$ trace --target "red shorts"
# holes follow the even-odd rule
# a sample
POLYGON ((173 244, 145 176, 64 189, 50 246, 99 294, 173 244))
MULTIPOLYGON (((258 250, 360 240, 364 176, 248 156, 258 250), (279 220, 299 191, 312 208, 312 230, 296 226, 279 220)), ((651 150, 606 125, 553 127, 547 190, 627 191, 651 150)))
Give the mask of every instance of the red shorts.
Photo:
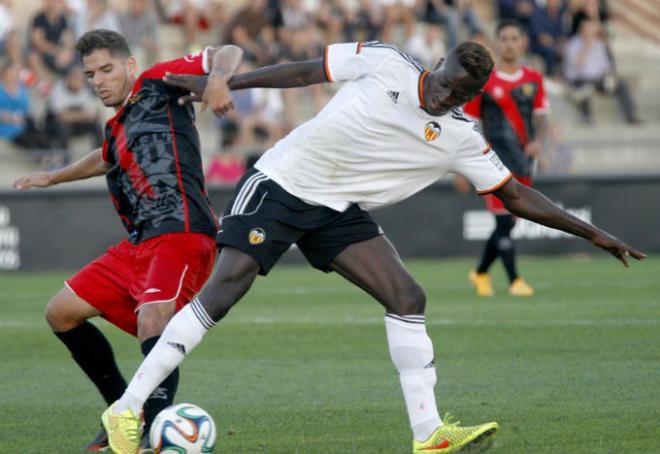
MULTIPOLYGON (((509 214, 508 209, 507 211, 500 199, 496 196, 492 194, 487 194, 485 197, 486 201, 486 205, 489 211, 495 214, 509 214)), ((516 175, 514 173, 513 177, 520 183, 528 187, 532 187, 532 181, 531 177, 527 177, 516 175)))
POLYGON ((109 248, 106 253, 87 265, 64 284, 75 294, 100 311, 103 317, 121 329, 133 335, 137 335, 137 312, 142 305, 175 301, 177 312, 198 293, 208 278, 212 270, 216 255, 215 239, 205 234, 193 233, 173 233, 159 236, 135 245, 125 240, 115 246, 109 248))

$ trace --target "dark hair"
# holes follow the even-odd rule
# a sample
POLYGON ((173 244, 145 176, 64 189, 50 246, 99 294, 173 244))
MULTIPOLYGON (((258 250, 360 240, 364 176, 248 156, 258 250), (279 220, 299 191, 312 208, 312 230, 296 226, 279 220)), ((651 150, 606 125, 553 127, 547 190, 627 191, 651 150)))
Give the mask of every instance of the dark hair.
POLYGON ((521 35, 525 33, 525 31, 521 23, 514 19, 507 18, 500 21, 497 26, 495 35, 498 36, 501 31, 505 28, 512 27, 517 28, 521 35))
POLYGON ((87 32, 80 38, 76 44, 76 49, 82 59, 99 49, 107 49, 112 55, 116 56, 127 57, 131 55, 130 50, 126 41, 121 35, 113 31, 104 29, 98 29, 87 32))
POLYGON ((477 80, 481 81, 488 79, 494 66, 494 62, 490 53, 483 45, 472 42, 464 42, 454 49, 457 60, 467 73, 477 80))

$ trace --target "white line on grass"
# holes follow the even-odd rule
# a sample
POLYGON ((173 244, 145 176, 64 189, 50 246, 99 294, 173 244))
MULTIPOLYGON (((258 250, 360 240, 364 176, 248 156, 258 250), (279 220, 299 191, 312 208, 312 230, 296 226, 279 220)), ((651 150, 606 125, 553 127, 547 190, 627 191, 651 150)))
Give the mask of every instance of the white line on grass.
MULTIPOLYGON (((426 321, 427 326, 486 327, 490 326, 505 327, 582 327, 586 326, 601 327, 656 326, 660 325, 660 321, 653 319, 581 319, 563 320, 559 319, 549 320, 501 320, 485 319, 481 320, 445 319, 435 319, 431 318, 426 321)), ((338 318, 329 317, 325 318, 301 317, 253 317, 229 316, 225 323, 229 325, 379 325, 383 324, 383 317, 364 317, 358 318, 354 317, 338 318)), ((0 328, 23 329, 46 328, 45 323, 34 320, 0 320, 0 328)), ((99 324, 108 324, 102 320, 94 320, 99 324)))

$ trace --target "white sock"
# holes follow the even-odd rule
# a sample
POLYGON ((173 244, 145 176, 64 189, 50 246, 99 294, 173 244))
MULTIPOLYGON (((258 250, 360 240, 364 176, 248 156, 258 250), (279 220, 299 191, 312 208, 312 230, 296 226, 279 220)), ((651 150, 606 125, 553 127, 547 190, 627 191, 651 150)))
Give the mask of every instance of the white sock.
POLYGON ((158 341, 139 367, 114 410, 121 413, 130 408, 134 412, 138 413, 150 395, 156 388, 184 359, 201 341, 206 332, 215 325, 197 298, 187 305, 172 318, 161 335, 158 341))
POLYGON ((418 315, 400 316, 388 313, 385 317, 385 323, 389 349, 391 358, 400 375, 400 381, 414 438, 418 441, 426 441, 442 423, 438 413, 435 399, 434 388, 436 381, 433 347, 432 343, 426 332, 424 315, 418 315))

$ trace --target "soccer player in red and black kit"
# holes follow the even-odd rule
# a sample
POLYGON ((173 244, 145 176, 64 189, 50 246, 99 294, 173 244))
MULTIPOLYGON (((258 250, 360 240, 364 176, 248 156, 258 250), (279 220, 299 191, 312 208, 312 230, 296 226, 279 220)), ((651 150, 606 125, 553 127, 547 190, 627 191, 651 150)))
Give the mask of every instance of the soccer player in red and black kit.
MULTIPOLYGON (((464 111, 469 115, 480 119, 484 135, 501 160, 519 182, 531 187, 535 159, 542 150, 542 144, 548 131, 547 118, 549 107, 545 94, 542 74, 520 63, 524 50, 524 33, 520 24, 512 20, 504 20, 497 26, 496 39, 499 62, 483 89, 483 93, 464 105, 464 111)), ((470 278, 479 296, 492 296, 494 292, 488 271, 493 262, 500 256, 510 281, 509 294, 516 296, 532 296, 535 290, 518 275, 515 260, 515 247, 511 232, 515 224, 515 218, 495 195, 489 194, 486 198, 487 207, 495 215, 496 226, 485 246, 481 260, 477 268, 470 272, 470 278)))
MULTIPOLYGON (((68 167, 56 172, 39 172, 19 178, 14 184, 15 188, 44 187, 105 174, 113 204, 128 234, 128 239, 112 247, 73 276, 48 304, 45 316, 55 334, 67 347, 78 364, 97 387, 108 405, 118 399, 126 387, 107 339, 88 319, 99 315, 140 340, 143 354, 148 354, 172 316, 201 289, 211 272, 216 255, 215 236, 218 227, 204 185, 199 139, 194 123, 194 109, 188 105, 181 105, 176 101, 186 92, 166 84, 162 80, 166 73, 207 74, 218 89, 231 77, 242 56, 242 51, 233 45, 207 49, 197 54, 155 65, 136 78, 137 64, 122 36, 109 30, 94 30, 82 36, 76 46, 82 59, 85 73, 102 102, 117 112, 106 124, 104 146, 68 167)), ((172 404, 178 381, 178 371, 174 370, 150 397, 144 411, 145 425, 149 425, 160 410, 172 404)), ((108 450, 107 435, 102 431, 85 449, 90 452, 108 450)), ((141 452, 151 452, 143 439, 141 452)), ((231 100, 227 87, 226 98, 231 100)))

